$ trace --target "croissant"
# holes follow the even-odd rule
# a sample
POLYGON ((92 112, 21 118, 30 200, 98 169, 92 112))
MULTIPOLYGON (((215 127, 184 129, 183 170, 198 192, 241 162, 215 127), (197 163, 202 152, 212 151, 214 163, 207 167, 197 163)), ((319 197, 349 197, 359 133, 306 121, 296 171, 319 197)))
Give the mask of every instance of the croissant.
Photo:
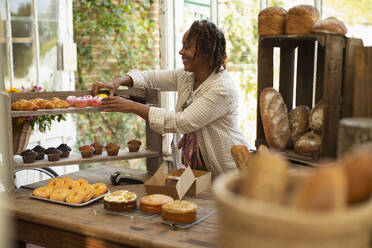
POLYGON ((38 105, 37 105, 30 101, 25 101, 27 102, 21 102, 20 104, 21 110, 28 111, 33 111, 39 109, 38 105))
POLYGON ((56 108, 69 108, 70 106, 70 105, 67 101, 63 100, 56 100, 58 101, 54 101, 55 107, 56 108))
POLYGON ((37 98, 29 100, 34 103, 35 104, 36 104, 41 100, 43 99, 40 98, 37 98))
POLYGON ((21 110, 21 106, 19 101, 15 101, 17 102, 13 102, 11 106, 12 106, 12 110, 21 110))
POLYGON ((61 99, 57 97, 53 97, 51 100, 52 102, 56 102, 61 100, 61 99))
POLYGON ((36 104, 42 109, 53 109, 55 108, 55 104, 52 102, 48 100, 43 99, 41 100, 36 104))

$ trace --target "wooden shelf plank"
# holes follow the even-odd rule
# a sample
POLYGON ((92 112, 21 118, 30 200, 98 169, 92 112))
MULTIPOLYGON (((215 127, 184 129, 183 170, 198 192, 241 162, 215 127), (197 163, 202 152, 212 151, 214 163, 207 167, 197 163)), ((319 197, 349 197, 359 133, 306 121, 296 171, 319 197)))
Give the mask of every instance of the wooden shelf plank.
POLYGON ((159 153, 151 150, 144 149, 140 149, 139 152, 130 152, 126 149, 127 150, 120 150, 118 156, 107 156, 105 151, 100 155, 94 155, 90 158, 82 158, 80 152, 71 152, 69 158, 62 158, 58 161, 52 162, 48 161, 47 156, 45 156, 44 160, 37 160, 33 163, 26 163, 28 164, 23 163, 22 157, 19 155, 15 155, 14 157, 13 170, 17 170, 31 168, 35 168, 56 166, 77 164, 88 163, 105 162, 122 160, 131 159, 145 158, 149 158, 160 157, 159 153))
POLYGON ((99 112, 103 111, 99 108, 95 107, 91 107, 79 108, 72 107, 68 108, 48 109, 42 109, 34 111, 12 111, 12 117, 34 116, 45 115, 55 115, 67 113, 78 113, 95 112, 99 112))

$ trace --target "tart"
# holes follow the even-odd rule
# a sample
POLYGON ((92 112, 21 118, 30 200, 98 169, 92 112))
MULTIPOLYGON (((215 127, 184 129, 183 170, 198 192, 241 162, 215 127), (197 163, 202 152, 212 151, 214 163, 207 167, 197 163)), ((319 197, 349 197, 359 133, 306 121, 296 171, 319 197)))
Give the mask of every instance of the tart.
POLYGON ((140 203, 140 207, 142 211, 150 213, 160 213, 162 205, 170 203, 174 201, 172 197, 162 194, 153 194, 141 198, 140 203))
POLYGON ((137 207, 137 196, 135 193, 125 190, 119 190, 112 193, 108 194, 104 196, 104 209, 117 212, 124 212, 136 209, 137 207))

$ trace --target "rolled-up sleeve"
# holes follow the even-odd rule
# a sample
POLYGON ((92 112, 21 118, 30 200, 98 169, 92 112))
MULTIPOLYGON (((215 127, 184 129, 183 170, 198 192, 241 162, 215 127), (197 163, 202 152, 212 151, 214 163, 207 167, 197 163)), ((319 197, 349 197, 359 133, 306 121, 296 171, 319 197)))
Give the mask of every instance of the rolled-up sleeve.
POLYGON ((225 88, 219 85, 212 87, 205 92, 182 112, 175 112, 160 108, 155 107, 151 107, 149 113, 149 120, 150 128, 159 133, 190 133, 198 130, 224 115, 230 110, 232 92, 225 88))
POLYGON ((157 88, 163 91, 177 91, 177 81, 178 75, 182 70, 155 70, 145 71, 133 70, 126 74, 132 78, 133 82, 133 88, 157 88))

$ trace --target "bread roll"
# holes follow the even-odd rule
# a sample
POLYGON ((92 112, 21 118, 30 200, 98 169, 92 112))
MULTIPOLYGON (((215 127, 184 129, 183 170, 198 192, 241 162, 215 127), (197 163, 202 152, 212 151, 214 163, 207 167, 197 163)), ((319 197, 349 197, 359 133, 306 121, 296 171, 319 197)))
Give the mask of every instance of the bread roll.
POLYGON ((338 210, 345 209, 347 202, 347 189, 348 185, 347 180, 346 173, 343 167, 338 164, 328 164, 326 167, 317 169, 306 179, 302 186, 299 187, 293 199, 293 207, 297 209, 306 210, 322 211, 329 210, 338 210))
POLYGON ((250 161, 250 166, 248 171, 244 170, 243 173, 243 180, 241 186, 241 194, 247 197, 271 203, 281 203, 284 199, 287 181, 287 173, 288 163, 282 156, 277 153, 273 152, 263 152, 252 157, 250 161))
POLYGON ((315 22, 319 19, 320 15, 318 10, 314 7, 310 5, 299 5, 290 9, 287 14, 286 19, 286 34, 293 34, 291 35, 300 34, 309 34, 312 32, 312 28, 315 22))
POLYGON ((245 145, 236 145, 231 148, 231 153, 238 168, 247 168, 248 166, 249 159, 251 158, 251 155, 248 149, 245 145))
POLYGON ((285 33, 285 20, 287 12, 286 10, 280 7, 269 7, 264 9, 259 13, 258 18, 258 31, 259 35, 280 35, 285 33))
POLYGON ((372 150, 369 148, 360 148, 355 150, 350 154, 346 156, 343 161, 345 169, 347 173, 347 177, 349 185, 348 198, 349 203, 356 203, 365 200, 369 198, 372 192, 372 150))
POLYGON ((346 35, 347 31, 347 29, 343 22, 334 17, 329 17, 323 20, 319 20, 314 23, 312 30, 313 33, 322 33, 333 34, 346 35))
POLYGON ((310 111, 308 107, 304 105, 300 105, 290 111, 289 112, 289 124, 291 136, 291 143, 294 144, 300 137, 306 133, 309 127, 309 119, 310 111))
POLYGON ((287 145, 289 141, 290 137, 289 123, 287 109, 286 105, 280 93, 272 88, 264 88, 260 94, 260 101, 259 99, 260 107, 260 111, 265 134, 266 140, 269 146, 275 148, 280 149, 284 149, 287 145))
POLYGON ((305 154, 312 154, 320 152, 321 144, 321 137, 317 134, 313 132, 309 132, 305 134, 298 139, 295 144, 294 147, 295 152, 305 154))
POLYGON ((309 126, 311 130, 318 134, 321 134, 323 125, 324 115, 326 105, 324 100, 320 100, 312 109, 310 113, 309 126))

